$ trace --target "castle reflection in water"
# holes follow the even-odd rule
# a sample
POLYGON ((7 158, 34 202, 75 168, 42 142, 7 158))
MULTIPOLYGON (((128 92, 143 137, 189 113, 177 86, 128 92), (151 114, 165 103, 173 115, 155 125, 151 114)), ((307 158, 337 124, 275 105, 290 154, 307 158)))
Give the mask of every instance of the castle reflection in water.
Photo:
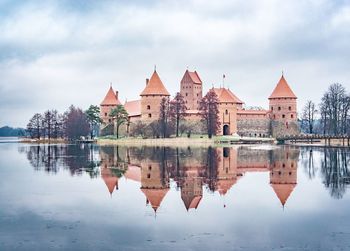
POLYGON ((101 176, 105 182, 108 189, 111 194, 118 188, 118 180, 121 173, 126 178, 140 183, 140 189, 144 194, 149 204, 156 211, 169 190, 169 181, 174 179, 181 192, 181 197, 187 210, 198 207, 205 187, 211 191, 217 191, 224 196, 247 172, 270 172, 270 184, 283 206, 297 184, 297 168, 299 153, 298 148, 279 148, 272 151, 253 150, 249 148, 168 148, 161 147, 141 148, 123 148, 116 146, 102 146, 100 150, 101 162, 101 176))
MULTIPOLYGON (((27 154, 27 158, 35 169, 50 172, 57 172, 62 168, 68 168, 73 176, 88 172, 92 178, 102 178, 110 194, 119 189, 118 182, 122 177, 140 183, 140 193, 144 194, 147 202, 156 212, 170 189, 170 181, 174 181, 181 193, 181 198, 187 210, 197 208, 200 204, 204 189, 224 195, 241 179, 249 172, 269 172, 269 184, 283 207, 287 202, 298 182, 297 175, 299 162, 309 173, 313 170, 312 149, 289 146, 266 148, 243 146, 231 148, 215 148, 211 147, 203 148, 137 147, 76 145, 34 146, 20 147, 19 151, 27 154)), ((350 182, 349 161, 349 151, 334 149, 325 149, 320 173, 323 177, 325 186, 330 189, 332 197, 341 198, 350 182)), ((314 176, 310 175, 310 179, 314 176)))

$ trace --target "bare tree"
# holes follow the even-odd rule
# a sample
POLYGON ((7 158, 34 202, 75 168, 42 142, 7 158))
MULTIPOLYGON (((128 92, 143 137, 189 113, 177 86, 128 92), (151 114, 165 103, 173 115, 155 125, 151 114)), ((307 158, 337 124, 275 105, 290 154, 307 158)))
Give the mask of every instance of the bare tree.
POLYGON ((77 139, 82 136, 86 136, 90 133, 90 128, 88 120, 85 113, 79 108, 77 108, 72 105, 71 105, 65 115, 65 121, 64 125, 65 131, 65 135, 70 139, 77 139))
POLYGON ((35 114, 34 114, 27 125, 27 130, 31 138, 36 138, 40 139, 42 130, 42 121, 43 119, 41 114, 37 113, 35 114))
POLYGON ((176 137, 180 136, 179 135, 179 129, 180 121, 184 119, 186 115, 186 106, 185 101, 182 95, 178 92, 175 97, 170 103, 170 118, 175 121, 176 129, 176 137))
POLYGON ((202 119, 206 124, 207 133, 209 138, 212 138, 212 135, 216 135, 220 125, 219 117, 218 102, 218 98, 214 90, 212 89, 201 99, 199 109, 201 113, 202 119))
POLYGON ((305 105, 302 112, 302 121, 305 125, 307 128, 308 133, 312 134, 314 131, 314 126, 316 113, 319 112, 316 110, 316 106, 314 102, 310 100, 308 100, 305 105))
POLYGON ((345 88, 340 83, 335 83, 330 86, 325 94, 323 95, 322 100, 320 105, 321 117, 323 128, 324 133, 336 135, 348 133, 349 114, 350 104, 350 98, 348 93, 347 95, 345 88))
POLYGON ((161 101, 160 104, 160 110, 159 121, 161 134, 163 138, 164 138, 168 137, 170 132, 169 127, 170 108, 170 104, 169 99, 164 97, 161 101))

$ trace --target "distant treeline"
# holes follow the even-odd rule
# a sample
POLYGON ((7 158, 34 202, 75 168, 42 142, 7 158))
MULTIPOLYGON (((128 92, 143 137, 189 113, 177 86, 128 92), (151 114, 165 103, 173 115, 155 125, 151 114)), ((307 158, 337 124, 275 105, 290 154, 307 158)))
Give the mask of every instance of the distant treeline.
POLYGON ((25 136, 26 132, 24 128, 14 128, 7 126, 5 126, 0 128, 0 137, 16 137, 25 136))

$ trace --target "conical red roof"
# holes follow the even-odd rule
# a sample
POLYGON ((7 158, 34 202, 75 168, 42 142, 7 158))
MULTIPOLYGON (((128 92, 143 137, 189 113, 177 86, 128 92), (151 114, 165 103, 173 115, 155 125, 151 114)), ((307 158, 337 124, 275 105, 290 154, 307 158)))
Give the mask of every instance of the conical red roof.
POLYGON ((297 98, 295 94, 293 92, 285 79, 283 75, 282 74, 281 78, 270 96, 269 99, 278 98, 297 98))
POLYGON ((113 86, 111 86, 108 91, 104 99, 101 104, 102 105, 120 105, 121 103, 118 99, 112 87, 113 86))
POLYGON ((145 195, 147 199, 150 203, 155 212, 156 212, 162 201, 169 189, 170 188, 160 189, 151 189, 145 188, 140 190, 142 190, 142 191, 145 195))
POLYGON ((202 196, 200 195, 194 196, 196 195, 191 196, 190 194, 190 196, 186 195, 182 195, 181 197, 187 210, 192 209, 197 209, 198 206, 202 198, 202 196))
POLYGON ((154 71, 148 83, 145 88, 140 95, 140 96, 149 95, 159 95, 170 96, 169 92, 167 91, 160 78, 156 71, 154 71))
POLYGON ((104 181, 110 193, 111 195, 116 187, 117 189, 118 187, 118 177, 114 176, 109 168, 102 168, 101 170, 101 174, 102 178, 104 181))
POLYGON ((271 184, 272 187, 280 201, 283 206, 284 206, 287 200, 293 191, 295 187, 295 184, 271 184))

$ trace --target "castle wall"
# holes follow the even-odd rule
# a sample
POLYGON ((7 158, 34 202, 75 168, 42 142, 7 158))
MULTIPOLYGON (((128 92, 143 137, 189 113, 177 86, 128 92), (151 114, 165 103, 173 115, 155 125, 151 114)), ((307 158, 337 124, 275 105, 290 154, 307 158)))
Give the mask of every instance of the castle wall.
POLYGON ((260 113, 255 114, 243 113, 242 112, 237 114, 237 131, 238 135, 243 136, 247 136, 256 137, 254 136, 262 137, 266 137, 270 136, 271 132, 270 127, 270 120, 268 114, 269 113, 261 113, 259 110, 260 113))

